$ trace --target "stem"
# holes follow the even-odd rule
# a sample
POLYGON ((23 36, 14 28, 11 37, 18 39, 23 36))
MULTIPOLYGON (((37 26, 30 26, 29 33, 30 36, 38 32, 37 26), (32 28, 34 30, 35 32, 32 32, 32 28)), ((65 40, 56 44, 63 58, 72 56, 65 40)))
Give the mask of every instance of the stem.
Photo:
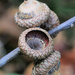
POLYGON ((56 27, 48 32, 52 37, 53 34, 53 36, 59 32, 60 32, 69 28, 73 28, 75 26, 74 22, 75 24, 75 17, 74 17, 70 19, 56 27))
POLYGON ((12 59, 19 54, 19 47, 18 47, 12 51, 2 58, 0 60, 0 67, 4 66, 4 65, 12 59))

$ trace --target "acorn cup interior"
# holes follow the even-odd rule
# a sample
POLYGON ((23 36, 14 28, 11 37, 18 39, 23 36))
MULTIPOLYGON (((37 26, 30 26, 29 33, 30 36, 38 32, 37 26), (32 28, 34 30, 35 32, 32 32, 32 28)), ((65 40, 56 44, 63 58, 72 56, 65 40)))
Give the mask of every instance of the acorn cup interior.
POLYGON ((49 39, 45 33, 41 31, 37 30, 33 30, 29 32, 28 32, 25 37, 25 40, 29 47, 34 50, 36 51, 37 50, 41 50, 45 49, 48 45, 49 43, 49 39))

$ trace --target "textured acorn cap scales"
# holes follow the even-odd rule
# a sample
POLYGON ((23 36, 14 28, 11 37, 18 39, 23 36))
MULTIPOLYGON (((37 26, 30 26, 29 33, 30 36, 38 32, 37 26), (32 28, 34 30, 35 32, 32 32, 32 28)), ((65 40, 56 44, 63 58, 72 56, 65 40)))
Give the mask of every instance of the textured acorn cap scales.
POLYGON ((42 28, 48 31, 54 28, 59 25, 60 25, 60 23, 59 19, 57 15, 54 11, 50 10, 50 14, 48 19, 47 22, 46 22, 40 26, 42 28))
POLYGON ((53 73, 59 70, 60 66, 60 64, 58 64, 60 61, 61 56, 59 52, 57 51, 53 51, 55 52, 51 53, 51 55, 50 55, 46 58, 38 63, 38 62, 37 60, 37 65, 36 63, 32 71, 32 75, 55 75, 53 73), (51 74, 48 74, 48 73, 53 67, 55 68, 51 71, 51 74), (54 67, 55 65, 56 67, 54 67))
POLYGON ((45 58, 52 53, 54 45, 53 46, 53 41, 49 34, 44 30, 40 28, 31 28, 26 30, 20 35, 19 40, 19 44, 18 44, 21 52, 25 55, 31 59, 35 59, 33 60, 37 59, 35 60, 40 59, 44 59, 45 58))
POLYGON ((50 14, 50 10, 48 6, 44 3, 42 3, 36 0, 24 0, 24 2, 20 5, 19 10, 15 15, 15 21, 19 26, 27 28, 39 26, 48 20, 50 14))

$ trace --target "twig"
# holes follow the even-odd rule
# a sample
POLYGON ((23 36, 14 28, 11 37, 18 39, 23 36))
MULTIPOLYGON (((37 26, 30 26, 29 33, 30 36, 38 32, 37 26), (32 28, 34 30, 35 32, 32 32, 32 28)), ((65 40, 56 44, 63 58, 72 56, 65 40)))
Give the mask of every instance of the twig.
POLYGON ((53 36, 58 33, 69 28, 73 28, 75 26, 74 22, 75 24, 75 17, 74 17, 70 19, 56 27, 48 32, 52 37, 53 34, 53 36))
MULTIPOLYGON (((75 21, 75 17, 74 17, 70 19, 56 27, 48 32, 51 36, 57 34, 57 33, 63 31, 61 30, 66 30, 66 29, 74 27, 75 25, 74 26, 75 21)), ((0 67, 4 66, 5 64, 13 58, 18 55, 19 51, 19 47, 18 47, 12 51, 8 54, 2 58, 0 60, 0 67)))
POLYGON ((18 47, 12 51, 2 58, 0 60, 0 67, 4 66, 4 65, 16 56, 18 55, 19 51, 19 47, 18 47))

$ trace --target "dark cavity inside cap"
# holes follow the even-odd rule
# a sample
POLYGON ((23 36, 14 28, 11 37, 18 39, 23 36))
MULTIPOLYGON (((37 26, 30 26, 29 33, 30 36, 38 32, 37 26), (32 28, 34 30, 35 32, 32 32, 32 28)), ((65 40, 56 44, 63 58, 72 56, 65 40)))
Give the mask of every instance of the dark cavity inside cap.
POLYGON ((30 48, 34 50, 41 50, 45 49, 45 46, 46 48, 49 42, 49 39, 47 35, 43 32, 39 30, 33 30, 29 32, 28 32, 25 38, 26 41, 30 48))

